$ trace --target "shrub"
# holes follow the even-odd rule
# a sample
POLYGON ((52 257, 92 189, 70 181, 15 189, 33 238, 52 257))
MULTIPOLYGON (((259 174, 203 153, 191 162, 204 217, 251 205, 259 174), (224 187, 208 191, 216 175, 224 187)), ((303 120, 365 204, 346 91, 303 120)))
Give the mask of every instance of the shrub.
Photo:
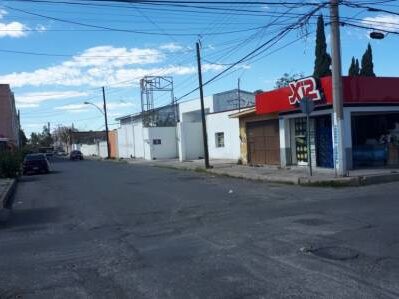
POLYGON ((20 172, 21 168, 22 157, 22 153, 18 152, 1 152, 0 155, 0 178, 14 178, 18 176, 20 172))

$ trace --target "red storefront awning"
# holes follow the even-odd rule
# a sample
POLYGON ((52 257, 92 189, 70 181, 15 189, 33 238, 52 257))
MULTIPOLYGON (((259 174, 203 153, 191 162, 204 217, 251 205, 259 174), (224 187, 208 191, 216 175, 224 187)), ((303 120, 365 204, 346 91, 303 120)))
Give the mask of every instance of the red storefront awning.
MULTIPOLYGON (((256 114, 266 114, 280 112, 286 112, 298 109, 297 103, 304 96, 309 96, 314 99, 316 106, 332 105, 332 77, 325 77, 317 80, 315 86, 313 86, 314 79, 310 77, 296 81, 290 84, 290 86, 262 93, 256 95, 256 114), (320 100, 315 94, 320 94, 320 100)), ((342 77, 344 104, 399 104, 399 78, 393 77, 342 77)))

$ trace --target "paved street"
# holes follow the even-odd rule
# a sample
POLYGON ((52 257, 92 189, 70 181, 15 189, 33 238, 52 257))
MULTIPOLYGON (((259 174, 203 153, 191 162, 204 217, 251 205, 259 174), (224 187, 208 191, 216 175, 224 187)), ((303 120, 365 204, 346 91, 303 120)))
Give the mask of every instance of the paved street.
POLYGON ((207 174, 120 163, 89 161, 78 162, 58 161, 53 164, 54 174, 24 177, 19 184, 15 199, 13 217, 7 225, 0 228, 0 298, 399 298, 399 184, 395 183, 357 188, 317 188, 270 184, 213 176, 207 174))

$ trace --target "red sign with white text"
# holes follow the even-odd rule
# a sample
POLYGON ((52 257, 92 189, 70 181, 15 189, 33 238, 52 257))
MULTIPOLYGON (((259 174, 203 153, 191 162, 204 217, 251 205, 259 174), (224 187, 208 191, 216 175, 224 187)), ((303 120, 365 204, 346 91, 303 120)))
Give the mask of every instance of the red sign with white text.
MULTIPOLYGON (((399 78, 393 77, 342 77, 344 105, 377 105, 386 104, 399 105, 399 93, 398 89, 399 83, 399 78)), ((292 105, 291 101, 296 103, 303 94, 309 96, 309 91, 312 96, 314 90, 311 86, 312 82, 302 82, 302 86, 295 85, 295 92, 289 87, 285 87, 262 93, 256 95, 256 114, 264 114, 293 111, 298 109, 297 105, 292 105)), ((326 77, 319 79, 317 90, 322 98, 314 103, 318 106, 325 105, 332 105, 333 101, 332 90, 332 77, 326 77)))
POLYGON ((289 101, 291 105, 294 105, 300 102, 302 98, 306 97, 314 101, 318 101, 322 99, 321 98, 320 92, 317 88, 316 79, 313 77, 307 77, 309 78, 305 78, 292 82, 290 82, 289 85, 290 88, 292 93, 289 97, 289 101))

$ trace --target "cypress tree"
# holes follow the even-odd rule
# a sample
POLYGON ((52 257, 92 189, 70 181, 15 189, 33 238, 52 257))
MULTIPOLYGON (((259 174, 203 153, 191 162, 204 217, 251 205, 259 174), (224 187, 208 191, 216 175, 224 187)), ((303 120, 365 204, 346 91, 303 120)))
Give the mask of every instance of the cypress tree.
POLYGON ((359 61, 360 60, 356 59, 355 64, 355 70, 356 76, 359 76, 360 74, 360 70, 359 61))
POLYGON ((352 57, 351 64, 348 71, 348 76, 357 76, 356 71, 356 66, 355 59, 356 58, 352 57))
POLYGON ((368 46, 365 52, 362 57, 361 64, 360 76, 365 76, 374 77, 376 76, 373 70, 373 62, 371 45, 369 43, 368 46))
POLYGON ((316 41, 315 56, 315 60, 314 71, 313 75, 318 78, 331 75, 330 64, 331 66, 331 56, 327 52, 327 47, 324 28, 324 20, 322 15, 318 16, 317 28, 316 41))

